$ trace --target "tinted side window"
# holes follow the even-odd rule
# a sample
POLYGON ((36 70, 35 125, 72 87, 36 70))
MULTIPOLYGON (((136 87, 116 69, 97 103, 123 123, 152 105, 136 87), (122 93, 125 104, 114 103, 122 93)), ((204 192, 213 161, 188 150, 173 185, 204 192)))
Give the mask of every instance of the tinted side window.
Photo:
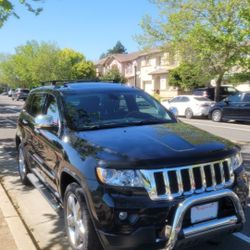
POLYGON ((235 103, 236 102, 240 102, 241 100, 241 94, 239 93, 240 94, 236 94, 228 97, 228 101, 231 102, 235 103))
POLYGON ((33 95, 29 95, 25 103, 24 109, 25 109, 27 113, 30 113, 32 105, 32 101, 33 95))
POLYGON ((181 102, 189 102, 189 98, 187 97, 182 97, 181 100, 181 102))
POLYGON ((246 94, 245 95, 243 99, 243 102, 247 102, 250 103, 250 93, 248 93, 246 94))
POLYGON ((46 95, 44 94, 34 94, 32 99, 32 103, 30 108, 29 111, 30 115, 32 115, 34 117, 40 114, 43 114, 43 109, 45 101, 45 99, 46 95))
POLYGON ((53 124, 55 125, 59 125, 60 116, 59 115, 59 111, 58 107, 57 102, 54 96, 50 95, 48 95, 47 104, 45 110, 45 114, 53 117, 53 124))
POLYGON ((172 99, 168 102, 172 103, 179 102, 181 97, 176 97, 172 99))

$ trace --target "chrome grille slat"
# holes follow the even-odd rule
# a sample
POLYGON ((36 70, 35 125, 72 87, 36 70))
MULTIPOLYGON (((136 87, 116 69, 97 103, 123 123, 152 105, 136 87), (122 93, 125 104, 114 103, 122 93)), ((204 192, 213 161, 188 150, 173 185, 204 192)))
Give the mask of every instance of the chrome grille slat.
POLYGON ((179 192, 177 193, 180 195, 182 195, 183 191, 183 183, 181 174, 181 170, 179 169, 177 170, 176 171, 177 176, 178 188, 179 192))
POLYGON ((166 194, 169 195, 171 195, 170 187, 169 183, 169 179, 168 172, 166 171, 164 171, 163 174, 165 185, 166 194))
POLYGON ((219 161, 203 164, 187 166, 175 168, 162 169, 150 170, 140 170, 144 186, 152 200, 166 199, 171 200, 174 198, 182 196, 190 195, 194 193, 200 193, 212 191, 227 187, 233 184, 234 180, 234 173, 232 168, 230 158, 219 161), (161 172, 163 176, 164 183, 165 187, 161 185, 163 192, 165 189, 165 194, 160 193, 159 195, 157 192, 157 188, 155 176, 155 173, 158 173, 161 172), (178 186, 173 189, 173 183, 178 186))

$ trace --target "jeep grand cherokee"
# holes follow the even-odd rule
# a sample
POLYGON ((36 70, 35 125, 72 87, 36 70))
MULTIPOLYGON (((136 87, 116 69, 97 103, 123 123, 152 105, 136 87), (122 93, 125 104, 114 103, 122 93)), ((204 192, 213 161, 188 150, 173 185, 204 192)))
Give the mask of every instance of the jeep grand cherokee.
POLYGON ((245 219, 244 210, 248 193, 248 188, 240 151, 236 145, 179 121, 154 99, 139 89, 127 87, 119 84, 99 83, 69 83, 62 86, 46 86, 32 90, 19 117, 16 138, 19 171, 22 183, 27 185, 36 178, 45 186, 64 210, 66 231, 72 249, 92 250, 97 249, 132 249, 142 246, 171 249, 176 246, 184 245, 241 230, 245 219))

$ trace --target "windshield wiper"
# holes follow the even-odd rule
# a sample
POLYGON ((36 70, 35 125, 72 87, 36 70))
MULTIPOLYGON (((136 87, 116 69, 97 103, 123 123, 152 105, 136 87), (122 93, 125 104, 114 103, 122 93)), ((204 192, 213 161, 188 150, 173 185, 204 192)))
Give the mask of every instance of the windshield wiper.
POLYGON ((173 121, 169 120, 170 121, 166 120, 162 120, 155 119, 151 120, 145 120, 135 121, 131 121, 127 124, 132 125, 143 125, 158 124, 169 123, 173 121))
POLYGON ((123 123, 117 123, 113 122, 107 123, 96 124, 88 125, 81 127, 78 129, 79 131, 86 130, 96 130, 106 128, 126 127, 131 126, 143 125, 158 124, 169 123, 173 121, 169 120, 160 120, 154 119, 152 120, 147 120, 131 121, 123 123))

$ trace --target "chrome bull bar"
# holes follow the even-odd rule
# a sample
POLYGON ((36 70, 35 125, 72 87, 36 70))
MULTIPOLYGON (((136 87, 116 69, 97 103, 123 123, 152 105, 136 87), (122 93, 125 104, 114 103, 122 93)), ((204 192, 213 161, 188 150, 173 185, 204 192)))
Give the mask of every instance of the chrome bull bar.
POLYGON ((170 250, 173 249, 177 241, 178 236, 181 230, 183 229, 184 235, 187 238, 197 234, 201 234, 210 231, 214 228, 215 229, 223 228, 225 226, 232 226, 238 223, 245 223, 246 219, 245 220, 245 215, 238 197, 234 192, 228 189, 223 189, 225 190, 220 190, 211 192, 194 195, 190 197, 185 199, 182 203, 179 204, 175 214, 174 220, 172 225, 168 231, 169 232, 167 236, 168 240, 166 246, 166 250, 170 250), (205 202, 209 202, 225 197, 230 199, 234 205, 235 211, 235 216, 231 216, 219 219, 215 219, 209 222, 205 223, 200 223, 192 227, 187 228, 182 228, 183 219, 188 209, 193 206, 198 205, 205 202))

